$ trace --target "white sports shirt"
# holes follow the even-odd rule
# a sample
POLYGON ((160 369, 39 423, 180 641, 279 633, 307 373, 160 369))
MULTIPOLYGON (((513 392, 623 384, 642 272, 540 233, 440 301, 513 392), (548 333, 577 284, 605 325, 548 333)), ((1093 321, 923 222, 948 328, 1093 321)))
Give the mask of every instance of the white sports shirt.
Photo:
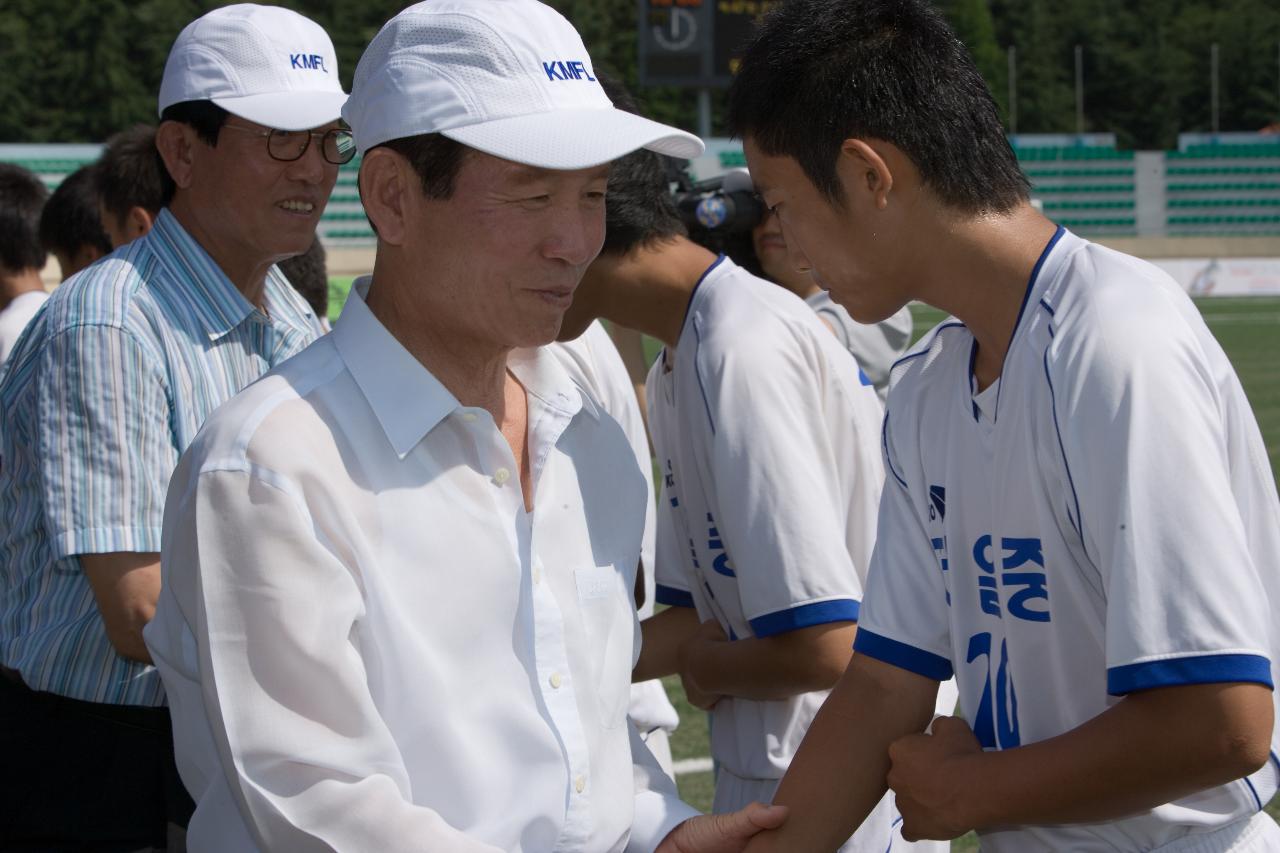
MULTIPOLYGON (((1280 505, 1259 429, 1234 371, 1190 300, 1168 276, 1147 264, 1059 230, 1034 270, 999 381, 975 396, 970 385, 974 338, 957 320, 943 322, 895 366, 884 433, 888 474, 881 508, 879 534, 855 650, 931 678, 958 677, 963 714, 988 750, 1030 744, 1076 728, 1134 690, 1206 682, 1274 682, 1280 595, 1280 505)), ((1078 851, 1149 850, 1189 834, 1206 832, 1258 812, 1276 790, 1279 766, 1273 759, 1255 775, 1126 819, 1098 825, 1028 826, 984 833, 983 850, 997 853, 1045 849, 1078 851)))
POLYGON ((806 303, 827 323, 845 348, 849 350, 874 386, 882 402, 886 399, 891 368, 909 347, 914 323, 910 308, 905 306, 889 318, 874 324, 864 324, 856 322, 844 307, 833 301, 828 291, 821 290, 805 298, 806 303))
POLYGON ((197 806, 186 836, 190 851, 571 851, 652 850, 676 823, 696 813, 684 804, 625 718, 638 632, 632 590, 641 541, 645 488, 625 436, 543 349, 515 352, 507 364, 528 392, 529 450, 535 509, 526 513, 514 456, 487 410, 463 406, 383 327, 365 305, 358 280, 333 331, 215 411, 173 475, 165 513, 161 601, 144 634, 170 699, 179 771, 197 806))
MULTIPOLYGON (((884 474, 879 449, 880 402, 850 355, 801 299, 721 258, 703 277, 692 297, 671 363, 664 352, 652 368, 647 384, 651 428, 664 482, 658 526, 658 601, 697 608, 700 619, 716 618, 731 639, 773 635, 816 624, 857 620, 864 578, 874 540, 877 505, 884 474)), ((750 779, 780 779, 826 693, 815 692, 776 702, 723 698, 713 709, 712 755, 733 774, 750 779)))

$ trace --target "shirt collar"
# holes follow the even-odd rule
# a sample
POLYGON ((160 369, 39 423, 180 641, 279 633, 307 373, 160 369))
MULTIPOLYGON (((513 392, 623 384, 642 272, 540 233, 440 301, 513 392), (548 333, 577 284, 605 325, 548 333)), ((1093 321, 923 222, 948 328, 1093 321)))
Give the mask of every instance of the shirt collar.
MULTIPOLYGON (((146 239, 150 240, 156 256, 169 273, 176 286, 187 293, 186 304, 194 313, 210 340, 216 340, 226 335, 254 313, 260 313, 244 296, 198 242, 185 229, 168 209, 164 208, 157 217, 146 239)), ((289 325, 305 329, 316 327, 317 322, 310 309, 274 264, 268 271, 264 285, 264 303, 271 321, 281 320, 289 325)))
MULTIPOLYGON (((462 407, 456 397, 398 341, 372 313, 365 302, 372 277, 364 276, 355 280, 331 335, 340 356, 374 413, 394 451, 402 459, 444 419, 462 407)), ((598 420, 598 411, 587 395, 583 395, 558 361, 543 348, 512 351, 508 367, 530 394, 569 418, 584 408, 598 420)))
POLYGON ((567 418, 571 418, 583 410, 595 420, 600 420, 600 410, 590 396, 572 379, 559 360, 545 346, 513 350, 508 358, 508 368, 529 394, 567 418))

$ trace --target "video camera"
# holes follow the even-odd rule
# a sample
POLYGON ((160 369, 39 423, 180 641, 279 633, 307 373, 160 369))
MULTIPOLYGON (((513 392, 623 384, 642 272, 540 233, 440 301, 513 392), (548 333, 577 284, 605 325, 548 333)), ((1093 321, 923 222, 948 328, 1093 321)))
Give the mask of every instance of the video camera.
POLYGON ((704 236, 713 238, 720 235, 731 235, 749 232, 765 218, 766 211, 762 202, 756 193, 748 171, 742 168, 735 168, 713 178, 697 182, 692 182, 687 173, 681 170, 675 180, 674 201, 679 214, 692 238, 701 243, 704 236))

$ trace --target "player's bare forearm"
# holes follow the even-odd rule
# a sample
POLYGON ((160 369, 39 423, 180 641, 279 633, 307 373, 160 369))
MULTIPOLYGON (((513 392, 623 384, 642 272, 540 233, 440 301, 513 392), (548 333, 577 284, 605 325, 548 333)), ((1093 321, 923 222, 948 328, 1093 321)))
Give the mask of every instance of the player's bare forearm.
POLYGON ((688 607, 670 607, 641 622, 642 640, 641 652, 631 679, 636 683, 673 674, 679 671, 679 647, 697 631, 700 623, 695 609, 688 607))
POLYGON ((965 724, 954 720, 935 721, 932 736, 910 736, 895 743, 890 750, 892 765, 889 778, 904 817, 903 836, 913 838, 952 838, 966 831, 1004 824, 1045 824, 1106 821, 1142 811, 1242 777, 1260 768, 1268 758, 1273 714, 1270 690, 1258 684, 1233 683, 1169 687, 1133 693, 1095 718, 1069 732, 1038 743, 999 752, 983 752, 965 724))
POLYGON ((835 622, 798 629, 767 637, 714 642, 696 636, 685 650, 686 668, 702 690, 718 695, 765 701, 783 699, 804 693, 832 688, 848 666, 856 627, 854 622, 835 622))
POLYGON ((778 831, 760 834, 746 850, 750 852, 833 850, 845 842, 880 800, 886 789, 889 745, 905 734, 923 731, 931 719, 938 682, 861 655, 854 655, 847 669, 813 721, 772 802, 789 807, 790 817, 778 831))

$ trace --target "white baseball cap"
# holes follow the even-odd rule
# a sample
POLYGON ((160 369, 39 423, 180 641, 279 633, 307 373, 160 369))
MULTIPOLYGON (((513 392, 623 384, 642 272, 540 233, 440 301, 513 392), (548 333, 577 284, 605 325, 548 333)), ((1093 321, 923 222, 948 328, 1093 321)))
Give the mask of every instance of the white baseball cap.
POLYGON ((572 170, 603 164, 642 147, 683 159, 700 156, 704 144, 692 134, 614 108, 595 77, 587 51, 574 27, 556 11, 535 0, 428 0, 406 8, 387 23, 368 46, 357 66, 351 95, 342 111, 361 153, 386 141, 436 132, 472 148, 511 161, 542 168, 572 170))
POLYGON ((285 130, 304 130, 324 125, 338 118, 346 98, 339 81, 336 52, 328 35, 318 24, 289 9, 251 4, 239 4, 216 9, 188 24, 177 37, 166 62, 159 98, 159 111, 179 102, 209 100, 233 114, 265 126, 285 130))

